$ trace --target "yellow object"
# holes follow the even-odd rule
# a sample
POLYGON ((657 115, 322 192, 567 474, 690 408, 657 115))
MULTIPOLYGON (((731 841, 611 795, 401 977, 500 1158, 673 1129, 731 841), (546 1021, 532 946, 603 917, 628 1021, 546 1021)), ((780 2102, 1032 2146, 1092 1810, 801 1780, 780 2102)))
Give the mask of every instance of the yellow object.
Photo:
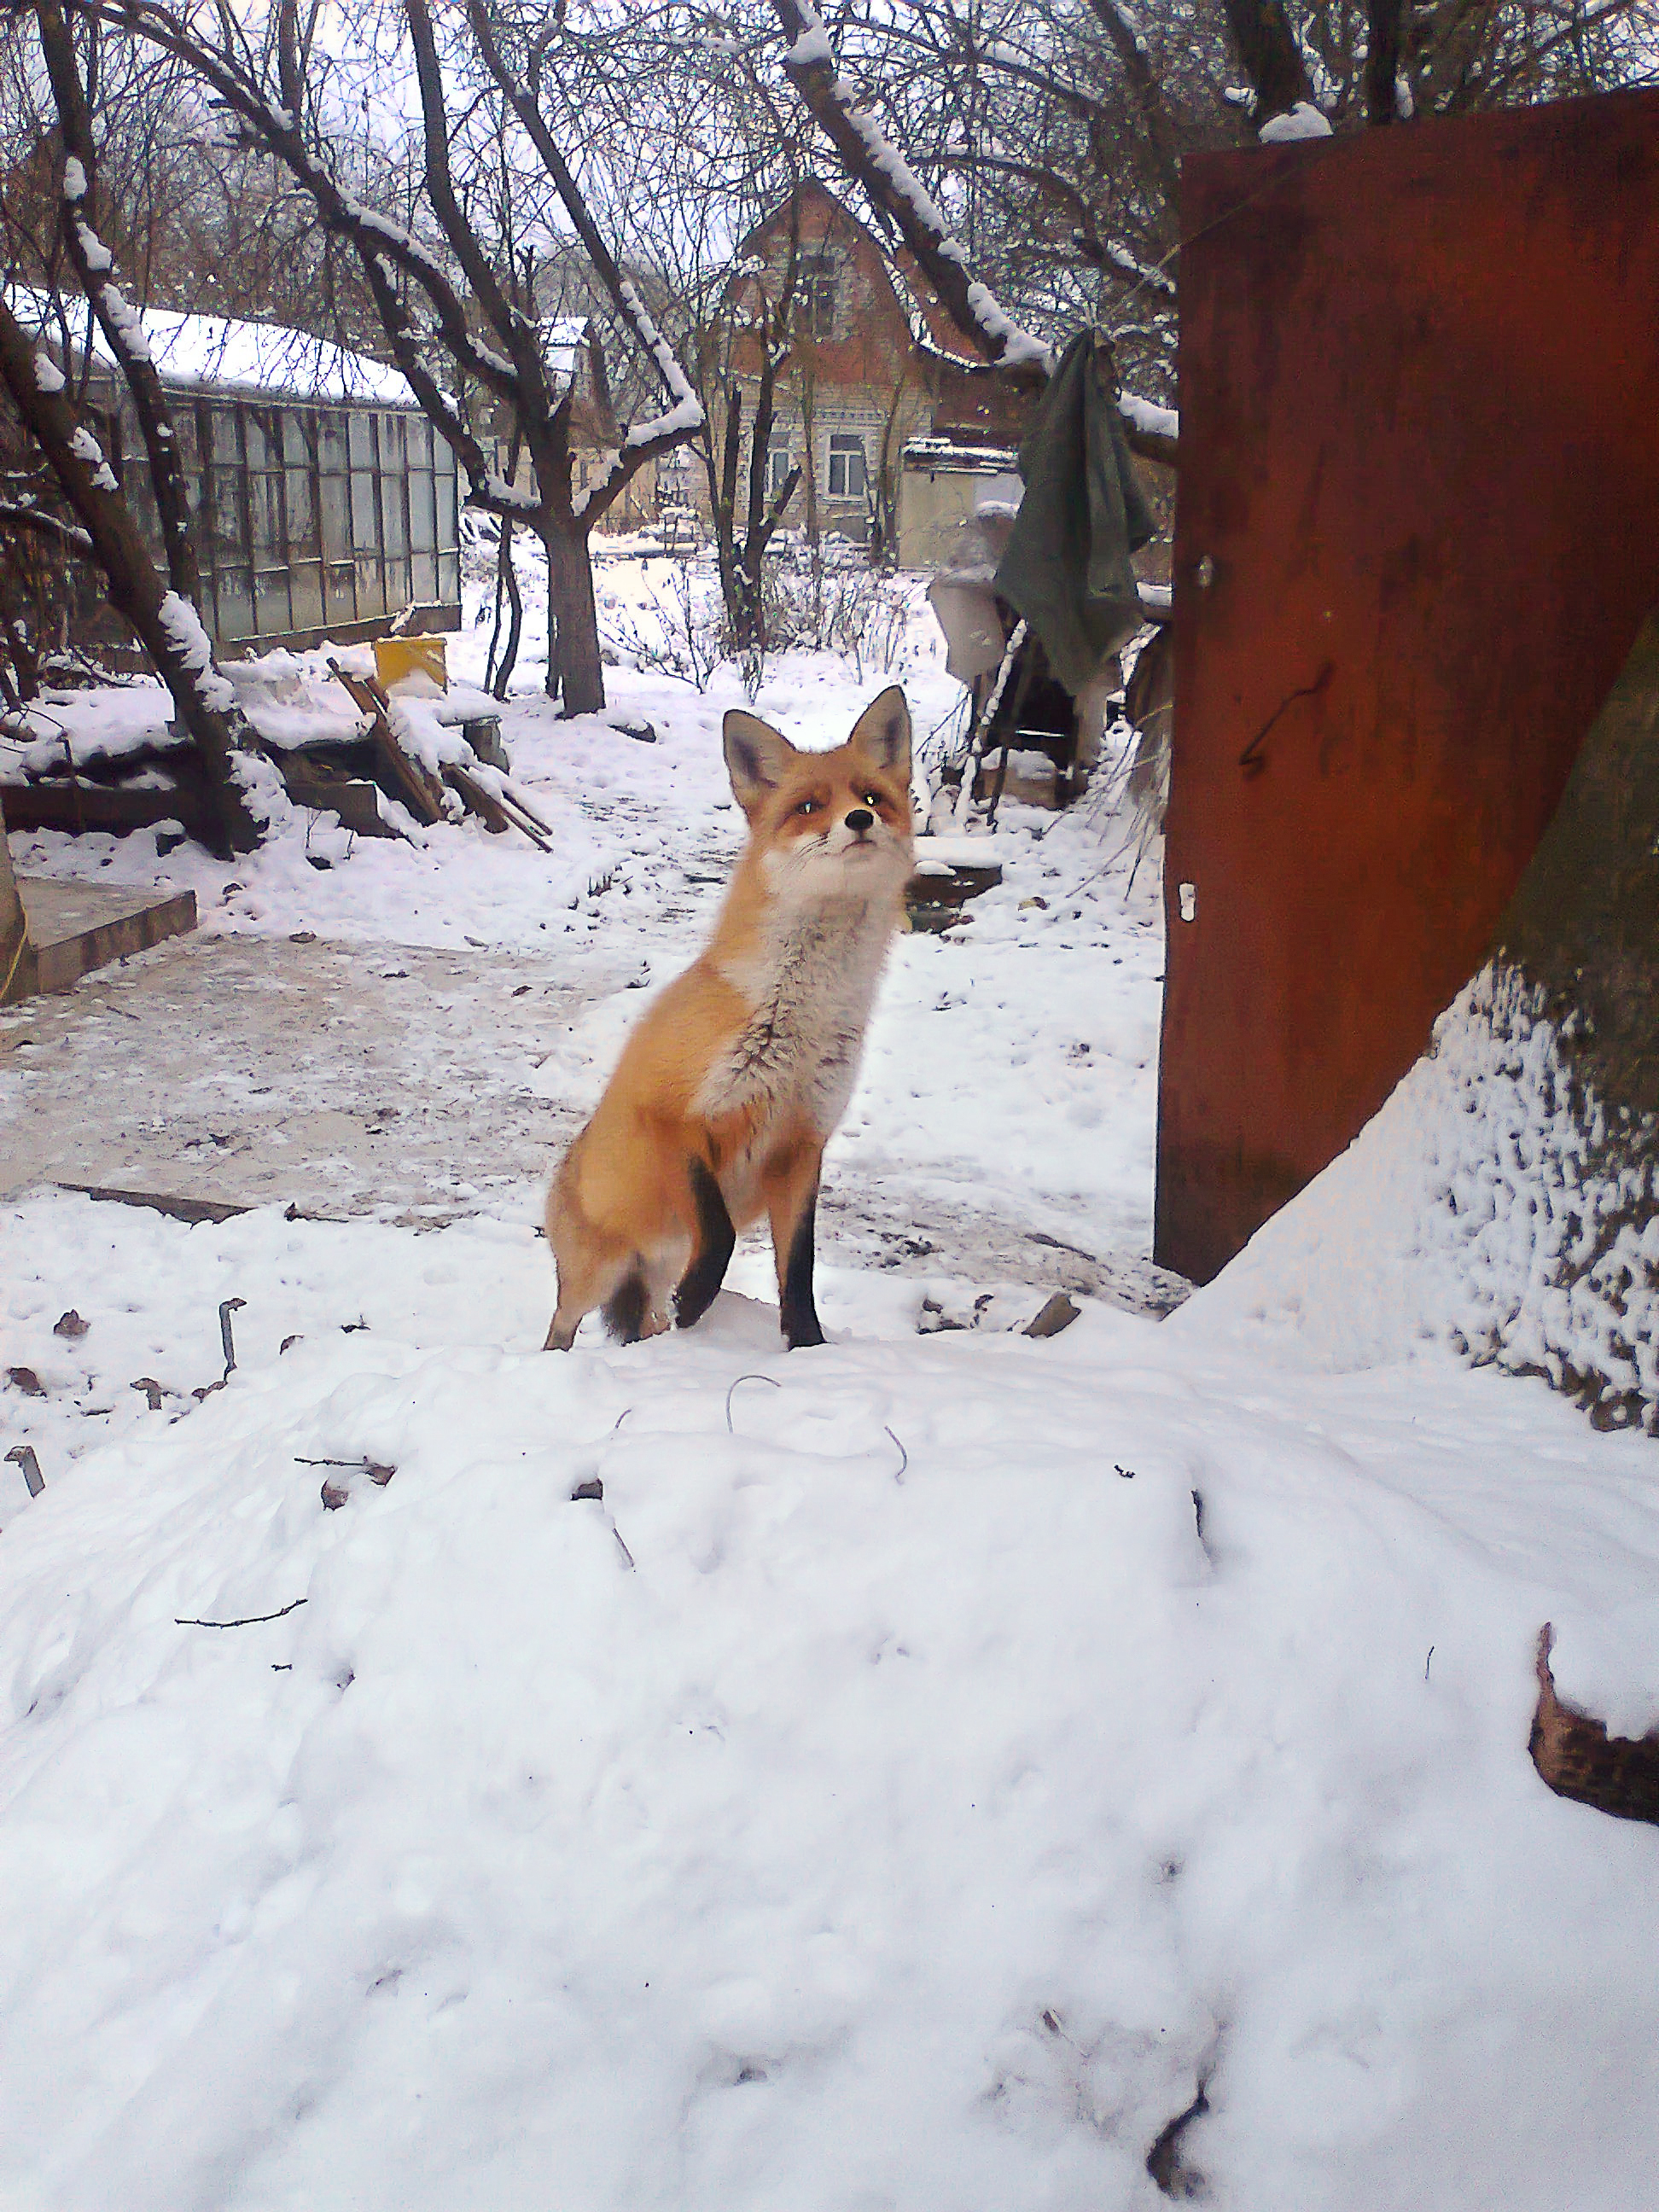
POLYGON ((374 641, 374 648, 377 678, 382 688, 389 692, 410 678, 426 678, 441 690, 447 690, 447 641, 443 636, 416 635, 374 641))

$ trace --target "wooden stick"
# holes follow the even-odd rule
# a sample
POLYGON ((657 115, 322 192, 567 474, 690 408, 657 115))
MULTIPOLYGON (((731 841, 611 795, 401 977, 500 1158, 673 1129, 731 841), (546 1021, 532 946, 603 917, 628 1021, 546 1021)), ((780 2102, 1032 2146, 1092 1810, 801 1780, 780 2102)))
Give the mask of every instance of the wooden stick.
POLYGON ((550 841, 555 834, 551 824, 540 815, 518 786, 503 779, 502 795, 504 803, 515 809, 530 821, 550 841))
POLYGON ((446 763, 443 771, 445 781, 458 793, 469 811, 477 815, 492 834, 501 834, 517 825, 501 802, 465 768, 455 763, 446 763))
POLYGON ((331 658, 329 668, 362 711, 371 716, 376 745, 396 788, 392 795, 401 798, 418 822, 428 827, 445 819, 441 785, 404 747, 391 720, 389 698, 374 679, 352 677, 331 658))

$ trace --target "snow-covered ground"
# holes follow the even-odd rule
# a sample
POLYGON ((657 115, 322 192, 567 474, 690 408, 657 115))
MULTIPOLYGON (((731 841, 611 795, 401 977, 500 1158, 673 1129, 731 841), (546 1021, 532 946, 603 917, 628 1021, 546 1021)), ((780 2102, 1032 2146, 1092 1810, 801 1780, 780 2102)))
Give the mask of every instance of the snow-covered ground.
MULTIPOLYGON (((42 1191, 0 1209, 0 1364, 30 1369, 42 1395, 0 1383, 0 1421, 38 1451, 45 1494, 0 1471, 0 2205, 193 2212, 294 2208, 1111 2212, 1199 2194, 1239 2212, 1636 2211, 1659 2158, 1659 1834, 1553 1798, 1527 1759, 1534 1634, 1553 1620, 1559 1687, 1632 1735, 1659 1718, 1659 1484, 1646 1438, 1598 1434, 1540 1383, 1462 1369, 1436 1346, 1334 1375, 1237 1340, 1224 1300, 1160 1322, 1097 1301, 1052 1341, 1008 1333, 1042 1296, 967 1234, 976 1206, 1094 1254, 1147 1249, 1161 928, 1150 886, 1127 890, 1109 823, 1010 814, 1006 878, 958 940, 902 940, 830 1185, 854 1194, 819 1273, 826 1347, 782 1354, 763 1249, 745 1247, 708 1321, 684 1337, 541 1355, 552 1284, 531 1179, 438 1230, 287 1218, 276 1204, 212 1227, 42 1191), (933 1201, 936 1231, 903 1267, 872 1265, 859 1224, 933 1201), (919 1334, 924 1297, 962 1320, 991 1292, 980 1328, 919 1334), (233 1297, 237 1366, 221 1389, 220 1303, 233 1297)), ((654 747, 519 702, 506 724, 518 774, 558 830, 553 857, 469 826, 311 868, 302 829, 235 870, 145 842, 14 840, 22 865, 193 882, 210 930, 567 956, 604 987, 525 1069, 578 1107, 595 1094, 639 997, 699 940, 738 834, 719 772, 718 715, 739 691, 613 671, 616 703, 657 725, 654 747)), ((811 656, 775 668, 758 705, 793 732, 829 742, 890 673, 811 656)), ((901 673, 924 730, 953 703, 919 623, 901 673)), ((0 1144, 33 1079, 0 1048, 0 1144)))

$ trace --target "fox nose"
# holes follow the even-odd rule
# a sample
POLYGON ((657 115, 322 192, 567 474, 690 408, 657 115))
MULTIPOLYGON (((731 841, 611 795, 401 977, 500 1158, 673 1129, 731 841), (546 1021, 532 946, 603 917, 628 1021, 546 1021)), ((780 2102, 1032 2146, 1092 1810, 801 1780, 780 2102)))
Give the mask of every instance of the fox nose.
POLYGON ((850 811, 845 818, 845 825, 851 830, 860 835, 866 833, 873 826, 874 817, 872 811, 861 808, 850 811))

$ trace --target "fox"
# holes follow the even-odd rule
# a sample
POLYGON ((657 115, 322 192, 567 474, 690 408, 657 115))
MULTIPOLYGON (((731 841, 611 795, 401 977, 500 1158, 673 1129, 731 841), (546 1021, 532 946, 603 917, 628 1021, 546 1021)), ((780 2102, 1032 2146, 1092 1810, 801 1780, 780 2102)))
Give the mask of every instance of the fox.
POLYGON ((550 1188, 545 1226, 556 1270, 556 1304, 544 1349, 568 1350, 585 1316, 598 1307, 612 1338, 624 1344, 696 1323, 720 1291, 738 1232, 768 1215, 776 1270, 781 1334, 791 1351, 823 1344, 814 1292, 816 1208, 824 1146, 842 1120, 854 1086, 874 997, 913 868, 910 716, 902 688, 892 685, 864 709, 844 744, 830 751, 804 751, 755 714, 734 709, 723 717, 723 758, 750 833, 706 949, 649 1006, 630 1035, 599 1106, 563 1157, 550 1188))

